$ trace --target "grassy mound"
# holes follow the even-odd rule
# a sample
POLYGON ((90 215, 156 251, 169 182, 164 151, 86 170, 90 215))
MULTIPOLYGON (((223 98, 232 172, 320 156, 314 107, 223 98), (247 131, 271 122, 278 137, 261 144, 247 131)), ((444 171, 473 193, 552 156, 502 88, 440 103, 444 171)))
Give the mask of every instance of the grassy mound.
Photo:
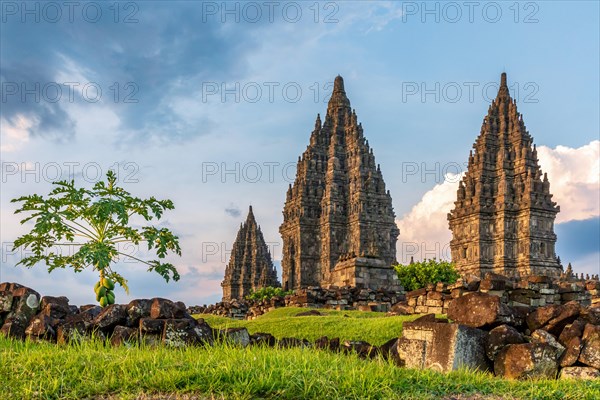
POLYGON ((398 368, 386 362, 361 360, 356 357, 306 349, 234 348, 223 345, 207 348, 188 348, 184 349, 105 347, 103 343, 91 342, 80 345, 58 346, 53 344, 13 341, 2 338, 0 342, 0 375, 2 379, 1 398, 6 399, 159 398, 300 399, 448 399, 457 397, 461 399, 600 399, 600 385, 596 382, 564 381, 511 382, 498 379, 488 374, 460 371, 445 375, 429 371, 418 371, 398 368))
POLYGON ((283 307, 262 315, 251 321, 233 320, 229 318, 212 315, 201 314, 195 316, 205 319, 211 327, 220 329, 236 327, 246 327, 251 334, 261 332, 270 333, 279 339, 285 337, 292 337, 313 341, 322 336, 338 337, 342 340, 363 340, 375 345, 380 345, 392 338, 399 337, 402 332, 402 323, 416 319, 419 315, 411 316, 385 317, 385 313, 375 312, 319 310, 324 316, 306 316, 296 317, 296 315, 310 309, 291 307, 283 307))

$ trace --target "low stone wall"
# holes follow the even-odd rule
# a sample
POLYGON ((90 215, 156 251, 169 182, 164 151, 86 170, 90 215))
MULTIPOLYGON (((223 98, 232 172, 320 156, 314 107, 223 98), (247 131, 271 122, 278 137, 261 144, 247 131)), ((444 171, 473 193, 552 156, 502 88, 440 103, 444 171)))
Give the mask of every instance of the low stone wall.
POLYGON ((410 368, 430 368, 444 373, 464 367, 491 371, 496 375, 510 379, 565 378, 600 379, 600 307, 587 307, 574 300, 562 305, 555 304, 543 306, 530 311, 521 306, 512 307, 503 303, 498 296, 486 293, 473 292, 452 300, 448 308, 448 317, 455 323, 449 323, 447 319, 437 319, 433 313, 403 325, 403 337, 398 339, 397 346, 399 363, 410 368))
POLYGON ((596 279, 582 279, 572 278, 568 280, 557 280, 544 276, 531 276, 519 281, 514 281, 501 275, 489 273, 483 280, 476 277, 461 278, 454 284, 448 285, 441 283, 406 293, 406 300, 395 304, 390 311, 391 315, 431 314, 446 314, 451 301, 468 293, 478 292, 491 294, 499 297, 504 304, 517 307, 541 307, 553 304, 564 304, 571 301, 575 301, 584 306, 600 306, 600 281, 596 279))
POLYGON ((201 344, 212 343, 215 332, 202 320, 196 320, 187 313, 185 304, 160 298, 132 300, 128 305, 115 304, 102 308, 96 305, 77 306, 69 305, 69 299, 65 297, 40 296, 36 291, 16 283, 0 283, 0 335, 18 339, 44 340, 61 343, 85 340, 94 337, 104 340, 108 339, 115 345, 142 340, 149 345, 163 344, 177 347, 192 344, 201 344))
POLYGON ((187 310, 192 314, 213 314, 238 319, 253 319, 276 308, 283 307, 304 307, 343 310, 354 310, 388 312, 393 305, 405 299, 403 292, 399 292, 380 289, 378 290, 331 286, 330 288, 312 287, 296 290, 293 295, 282 297, 274 297, 267 301, 237 300, 222 302, 207 306, 193 306, 187 310))

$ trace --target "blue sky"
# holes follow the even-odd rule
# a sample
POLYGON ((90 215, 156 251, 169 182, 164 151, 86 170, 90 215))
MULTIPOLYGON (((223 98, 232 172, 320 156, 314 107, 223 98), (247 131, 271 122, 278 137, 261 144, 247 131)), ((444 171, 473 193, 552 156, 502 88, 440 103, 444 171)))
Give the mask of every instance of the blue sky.
POLYGON ((8 244, 27 229, 18 225, 10 199, 27 193, 48 193, 53 176, 73 174, 82 184, 90 184, 109 168, 117 168, 125 186, 135 194, 172 198, 177 209, 167 214, 164 223, 181 236, 184 255, 173 259, 184 275, 180 282, 166 284, 137 264, 123 264, 122 271, 131 279, 132 297, 170 296, 195 305, 220 299, 220 283, 235 233, 251 204, 278 263, 282 243, 278 232, 287 185, 294 179, 296 158, 305 149, 317 113, 323 114, 334 77, 339 73, 345 78, 346 90, 384 174, 400 226, 399 261, 408 242, 419 244, 415 256, 442 255, 449 236, 445 215, 455 193, 456 180, 445 173, 460 173, 502 72, 507 71, 511 92, 540 151, 541 168, 550 174, 551 190, 562 209, 557 222, 558 254, 579 272, 598 273, 600 233, 598 172, 599 124, 599 2, 474 2, 472 10, 462 2, 275 2, 272 10, 266 2, 160 2, 84 3, 72 10, 40 3, 2 2, 0 46, 2 192, 0 196, 2 254, 0 280, 19 281, 45 294, 62 294, 66 289, 75 303, 92 302, 92 272, 73 275, 63 270, 48 275, 42 265, 31 270, 13 268, 21 253, 10 252, 8 244))

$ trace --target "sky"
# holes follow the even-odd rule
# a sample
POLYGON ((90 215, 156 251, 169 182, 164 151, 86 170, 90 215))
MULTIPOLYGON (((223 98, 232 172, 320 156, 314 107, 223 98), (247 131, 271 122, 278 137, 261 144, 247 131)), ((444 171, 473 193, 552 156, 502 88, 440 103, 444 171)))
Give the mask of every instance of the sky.
MULTIPOLYGON (((12 242, 32 227, 20 224, 13 198, 33 193, 47 194, 56 179, 71 179, 89 188, 113 168, 121 184, 136 196, 173 199, 175 209, 166 213, 159 223, 179 235, 183 255, 167 257, 181 271, 181 281, 167 283, 138 263, 120 260, 116 268, 129 279, 130 294, 117 289, 117 301, 160 296, 183 301, 189 305, 213 303, 221 299, 221 282, 236 232, 251 206, 279 269, 282 243, 278 232, 287 187, 294 181, 296 159, 306 148, 318 112, 324 115, 335 75, 343 75, 346 91, 377 159, 391 194, 399 228, 398 261, 449 256, 447 214, 455 198, 457 185, 491 99, 495 97, 501 72, 507 72, 510 91, 537 146, 542 171, 548 173, 554 198, 562 209, 556 220, 557 252, 565 266, 570 261, 576 273, 600 273, 600 50, 599 3, 595 1, 461 2, 349 1, 309 2, 159 2, 0 2, 0 157, 1 167, 0 220, 0 281, 20 282, 46 295, 67 295, 74 304, 93 303, 95 272, 47 271, 43 264, 29 269, 14 266, 28 251, 12 249, 12 242)), ((143 248, 124 248, 125 253, 148 258, 143 248)))

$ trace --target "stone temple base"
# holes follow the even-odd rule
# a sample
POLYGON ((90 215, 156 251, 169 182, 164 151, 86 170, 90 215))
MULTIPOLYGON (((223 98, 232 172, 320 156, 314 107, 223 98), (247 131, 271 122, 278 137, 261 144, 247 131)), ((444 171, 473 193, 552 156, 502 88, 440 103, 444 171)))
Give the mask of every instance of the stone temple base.
POLYGON ((402 290, 395 270, 380 259, 361 257, 354 258, 338 262, 329 277, 329 284, 337 286, 349 286, 376 290, 382 288, 388 290, 397 291, 402 290))

